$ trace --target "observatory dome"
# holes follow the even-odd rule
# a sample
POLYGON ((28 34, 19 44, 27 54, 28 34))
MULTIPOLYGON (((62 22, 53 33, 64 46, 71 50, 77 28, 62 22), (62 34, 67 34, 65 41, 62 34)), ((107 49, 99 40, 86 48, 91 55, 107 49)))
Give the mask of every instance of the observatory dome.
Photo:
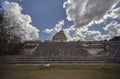
POLYGON ((61 31, 55 34, 52 39, 54 42, 67 42, 67 40, 66 35, 65 35, 63 30, 61 30, 61 31))

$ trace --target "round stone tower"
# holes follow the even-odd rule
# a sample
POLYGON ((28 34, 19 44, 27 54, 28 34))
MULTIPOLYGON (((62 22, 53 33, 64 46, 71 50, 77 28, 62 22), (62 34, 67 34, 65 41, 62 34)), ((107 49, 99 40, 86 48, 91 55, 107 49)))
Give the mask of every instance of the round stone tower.
POLYGON ((53 42, 67 42, 67 38, 66 37, 63 30, 61 30, 61 31, 55 34, 52 39, 53 42))

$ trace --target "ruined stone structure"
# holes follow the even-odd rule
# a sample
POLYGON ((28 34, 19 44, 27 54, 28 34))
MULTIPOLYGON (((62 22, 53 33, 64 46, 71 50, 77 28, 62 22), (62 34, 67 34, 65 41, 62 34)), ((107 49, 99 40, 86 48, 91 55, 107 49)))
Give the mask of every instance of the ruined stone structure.
POLYGON ((33 64, 37 64, 54 63, 102 63, 104 62, 109 63, 113 63, 115 62, 120 63, 120 41, 93 41, 95 42, 86 41, 68 42, 67 43, 67 39, 64 33, 64 31, 59 31, 61 32, 56 33, 51 41, 44 42, 38 41, 33 41, 25 42, 25 45, 23 46, 22 53, 23 51, 22 55, 12 56, 1 56, 0 59, 0 64, 33 64), (99 57, 93 56, 93 54, 94 54, 99 55, 103 55, 99 57))
POLYGON ((61 31, 55 34, 52 39, 53 42, 67 42, 67 38, 66 37, 63 30, 61 30, 61 31))
POLYGON ((79 57, 92 56, 92 54, 96 54, 105 55, 109 54, 110 55, 114 55, 112 54, 113 52, 115 57, 115 53, 117 56, 117 52, 120 52, 120 48, 119 50, 120 46, 119 47, 120 43, 118 40, 117 42, 113 41, 96 41, 92 42, 88 41, 83 41, 71 42, 67 42, 67 39, 65 35, 63 30, 59 31, 61 32, 56 33, 53 37, 51 41, 43 42, 26 42, 24 47, 26 48, 24 50, 26 51, 23 51, 24 53, 27 52, 27 54, 32 55, 40 56, 45 57, 49 56, 50 57, 59 57, 63 58, 72 57, 79 57))
POLYGON ((25 42, 21 50, 20 51, 22 55, 29 55, 35 50, 39 43, 39 42, 32 41, 29 41, 25 42))
POLYGON ((40 42, 38 47, 33 51, 32 55, 40 56, 44 57, 48 57, 48 56, 52 58, 56 58, 54 57, 61 58, 77 58, 90 56, 90 55, 87 50, 82 47, 79 43, 75 42, 68 42, 70 43, 66 42, 40 42))

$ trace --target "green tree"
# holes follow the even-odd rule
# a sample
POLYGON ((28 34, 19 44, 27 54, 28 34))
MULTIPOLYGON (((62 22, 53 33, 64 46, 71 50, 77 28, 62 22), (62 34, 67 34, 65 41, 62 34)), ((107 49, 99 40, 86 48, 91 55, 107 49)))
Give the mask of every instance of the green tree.
POLYGON ((22 45, 20 37, 14 34, 14 31, 19 29, 16 27, 20 25, 17 23, 16 22, 13 18, 8 17, 4 17, 7 16, 3 13, 5 12, 0 12, 0 55, 10 55, 19 54, 19 51, 22 45))

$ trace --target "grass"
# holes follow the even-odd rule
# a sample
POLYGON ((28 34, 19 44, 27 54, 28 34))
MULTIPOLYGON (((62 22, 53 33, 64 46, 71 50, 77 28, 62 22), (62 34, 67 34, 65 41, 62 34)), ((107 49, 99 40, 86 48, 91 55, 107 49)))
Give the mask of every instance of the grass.
POLYGON ((33 65, 21 66, 0 66, 0 79, 120 79, 120 64, 116 65, 117 64, 111 65, 113 64, 109 65, 104 65, 106 66, 100 65, 93 65, 88 64, 84 65, 51 65, 50 67, 46 67, 43 65, 35 65, 31 66, 33 65))

